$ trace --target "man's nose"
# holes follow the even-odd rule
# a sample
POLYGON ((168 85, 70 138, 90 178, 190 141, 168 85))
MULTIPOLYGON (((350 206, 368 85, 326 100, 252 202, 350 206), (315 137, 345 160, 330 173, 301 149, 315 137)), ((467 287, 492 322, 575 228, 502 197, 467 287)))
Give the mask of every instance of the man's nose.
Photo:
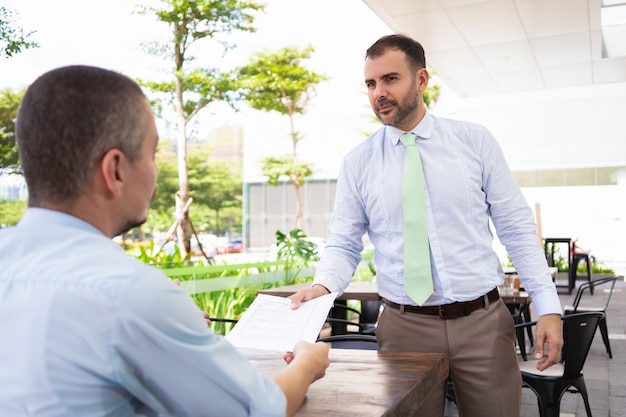
POLYGON ((386 97, 386 90, 383 84, 377 84, 373 91, 373 94, 377 101, 386 97))

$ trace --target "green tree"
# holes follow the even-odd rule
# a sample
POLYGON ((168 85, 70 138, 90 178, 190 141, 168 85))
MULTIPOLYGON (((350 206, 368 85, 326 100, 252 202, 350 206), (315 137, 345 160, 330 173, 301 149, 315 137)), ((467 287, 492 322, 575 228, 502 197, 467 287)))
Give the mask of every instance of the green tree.
POLYGON ((300 194, 300 188, 308 176, 312 175, 311 165, 297 161, 297 145, 304 137, 295 129, 294 118, 295 114, 304 114, 309 101, 314 95, 316 85, 329 78, 309 70, 302 65, 303 61, 309 59, 314 51, 312 45, 300 50, 293 47, 285 47, 273 53, 257 53, 249 64, 239 69, 240 82, 243 88, 245 98, 252 108, 268 112, 275 111, 282 115, 288 116, 290 125, 290 133, 293 147, 292 155, 279 158, 271 157, 264 159, 262 167, 263 174, 269 177, 269 184, 276 185, 281 174, 287 176, 294 185, 296 201, 295 229, 302 229, 302 204, 300 194))
POLYGON ((214 233, 219 236, 222 232, 222 228, 220 224, 220 217, 224 209, 235 207, 241 207, 242 181, 242 174, 230 164, 223 162, 217 162, 207 163, 203 155, 197 155, 193 158, 190 158, 190 165, 194 167, 189 170, 190 178, 190 194, 193 198, 194 203, 210 208, 214 213, 214 233))
MULTIPOLYGON (((240 231, 242 210, 241 204, 242 182, 241 173, 225 162, 208 162, 206 147, 195 146, 190 149, 188 173, 190 179, 189 192, 194 201, 190 207, 190 217, 194 227, 199 232, 212 232, 219 235, 227 229, 220 224, 227 220, 229 230, 240 231)), ((177 158, 171 141, 161 140, 159 146, 159 151, 157 155, 157 165, 159 169, 159 174, 157 178, 157 193, 150 207, 148 223, 153 230, 168 230, 175 219, 175 205, 173 197, 178 190, 177 173, 177 158)))
POLYGON ((0 6, 0 57, 10 58, 23 50, 40 46, 36 42, 28 40, 35 32, 26 32, 21 28, 15 25, 13 17, 13 12, 7 9, 3 6, 0 6))
MULTIPOLYGON (((228 41, 217 39, 237 31, 254 32, 253 21, 255 12, 262 11, 263 6, 254 2, 234 0, 161 0, 162 8, 142 7, 140 13, 155 15, 158 21, 168 25, 171 30, 172 37, 169 43, 152 48, 150 52, 173 62, 172 81, 156 82, 138 80, 141 84, 155 92, 160 98, 160 102, 170 104, 176 112, 179 132, 177 141, 178 173, 179 184, 176 201, 176 209, 180 212, 189 198, 189 180, 187 166, 187 126, 198 113, 210 104, 217 101, 223 101, 233 104, 237 87, 232 75, 214 68, 188 68, 188 64, 193 60, 192 47, 205 39, 214 39, 221 43, 225 52, 229 49, 228 41)), ((179 242, 183 242, 186 251, 190 252, 191 228, 187 212, 178 231, 179 242)))
POLYGON ((302 217, 303 216, 300 189, 306 179, 312 175, 312 170, 309 164, 297 161, 295 157, 289 155, 281 157, 268 157, 262 160, 262 171, 263 175, 268 177, 268 185, 277 186, 282 176, 286 176, 293 184, 295 189, 296 205, 296 225, 295 229, 301 229, 302 217))
POLYGON ((15 124, 19 105, 24 94, 24 91, 17 92, 10 89, 6 89, 0 92, 0 169, 7 169, 14 172, 18 171, 19 161, 17 147, 15 139, 15 124))
MULTIPOLYGON (((440 85, 435 84, 427 87, 423 93, 423 97, 425 104, 427 108, 432 108, 439 98, 440 94, 440 85)), ((429 70, 431 81, 434 74, 433 70, 429 70)))
POLYGON ((178 189, 177 158, 172 148, 172 142, 167 140, 161 140, 159 143, 159 151, 156 156, 156 161, 159 171, 157 178, 157 191, 155 197, 150 206, 147 224, 152 230, 167 230, 175 220, 175 201, 174 197, 178 189))
POLYGON ((16 199, 8 200, 0 199, 0 227, 4 227, 16 225, 19 221, 23 214, 26 209, 27 203, 23 200, 16 199))

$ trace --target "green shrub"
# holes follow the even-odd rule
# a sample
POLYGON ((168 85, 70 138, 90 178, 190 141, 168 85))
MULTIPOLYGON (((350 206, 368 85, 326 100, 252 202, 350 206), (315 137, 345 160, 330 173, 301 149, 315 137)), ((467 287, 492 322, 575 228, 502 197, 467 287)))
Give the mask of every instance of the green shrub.
MULTIPOLYGON (((183 257, 176 245, 173 254, 168 254, 162 251, 157 251, 154 241, 150 241, 148 245, 139 246, 139 254, 135 256, 143 262, 164 269, 182 268, 185 272, 170 278, 182 281, 200 280, 236 276, 240 276, 285 270, 285 279, 270 283, 195 294, 190 296, 201 310, 207 312, 210 317, 224 318, 238 320, 254 300, 259 290, 311 281, 313 276, 297 276, 304 268, 316 262, 318 258, 313 245, 302 231, 298 229, 294 229, 287 235, 277 230, 278 258, 284 262, 278 264, 270 262, 263 262, 241 265, 215 265, 209 268, 199 268, 197 272, 189 273, 190 268, 207 266, 204 260, 196 261, 190 261, 190 255, 183 257)), ((353 280, 358 281, 371 281, 376 273, 373 263, 373 252, 364 252, 363 260, 356 271, 353 280)), ((214 322, 211 326, 216 333, 225 334, 233 328, 231 323, 214 322)), ((351 307, 360 308, 360 303, 356 302, 351 307)), ((179 272, 169 271, 175 274, 179 272)))

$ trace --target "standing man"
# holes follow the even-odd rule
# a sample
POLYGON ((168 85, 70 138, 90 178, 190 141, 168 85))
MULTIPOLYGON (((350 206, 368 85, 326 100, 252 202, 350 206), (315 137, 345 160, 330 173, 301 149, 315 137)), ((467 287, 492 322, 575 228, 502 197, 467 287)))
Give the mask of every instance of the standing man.
POLYGON ((16 135, 20 157, 29 193, 28 208, 17 226, 0 231, 0 415, 41 417, 72 416, 155 416, 161 413, 174 416, 292 416, 299 407, 310 384, 323 376, 329 363, 327 344, 299 342, 292 354, 284 355, 288 365, 271 378, 261 375, 228 341, 210 331, 199 309, 187 295, 158 270, 125 254, 112 238, 143 223, 155 192, 157 169, 155 162, 158 138, 153 112, 139 86, 126 76, 107 70, 85 66, 70 66, 53 70, 40 77, 28 88, 18 111, 16 135))
MULTIPOLYGON (((540 245, 532 213, 513 177, 497 142, 486 128, 474 124, 435 117, 427 111, 422 95, 428 84, 429 77, 422 45, 407 36, 389 35, 379 39, 365 53, 365 80, 372 109, 384 126, 345 157, 338 179, 334 212, 330 224, 330 235, 312 287, 291 296, 294 309, 299 303, 333 291, 342 292, 348 284, 361 257, 363 235, 367 233, 375 247, 378 291, 386 304, 377 326, 377 337, 382 350, 440 352, 448 354, 460 414, 464 417, 519 417, 521 398, 521 378, 514 349, 515 333, 511 314, 499 296, 497 288, 503 281, 503 273, 498 256, 492 249, 491 219, 538 311, 536 357, 541 358, 538 368, 543 370, 558 361, 563 343, 560 318, 561 306, 540 245), (399 138, 406 132, 414 133, 422 163, 425 194, 425 224, 417 234, 427 236, 425 260, 431 264, 427 268, 426 297, 416 300, 407 295, 406 279, 414 279, 404 265, 414 257, 404 255, 406 241, 403 222, 403 166, 408 147, 399 138)), ((445 403, 432 401, 426 416, 443 416, 445 403)))

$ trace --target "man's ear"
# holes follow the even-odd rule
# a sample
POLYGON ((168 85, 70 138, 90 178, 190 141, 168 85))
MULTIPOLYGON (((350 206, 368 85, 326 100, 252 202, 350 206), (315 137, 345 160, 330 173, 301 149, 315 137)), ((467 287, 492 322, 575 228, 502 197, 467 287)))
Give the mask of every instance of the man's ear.
POLYGON ((423 93, 426 88, 427 88, 429 79, 429 73, 427 69, 425 68, 420 68, 417 73, 418 89, 420 93, 423 93))
POLYGON ((106 152, 101 161, 99 166, 104 190, 109 197, 117 198, 117 197, 121 196, 125 178, 124 169, 125 155, 119 150, 114 148, 106 152))

